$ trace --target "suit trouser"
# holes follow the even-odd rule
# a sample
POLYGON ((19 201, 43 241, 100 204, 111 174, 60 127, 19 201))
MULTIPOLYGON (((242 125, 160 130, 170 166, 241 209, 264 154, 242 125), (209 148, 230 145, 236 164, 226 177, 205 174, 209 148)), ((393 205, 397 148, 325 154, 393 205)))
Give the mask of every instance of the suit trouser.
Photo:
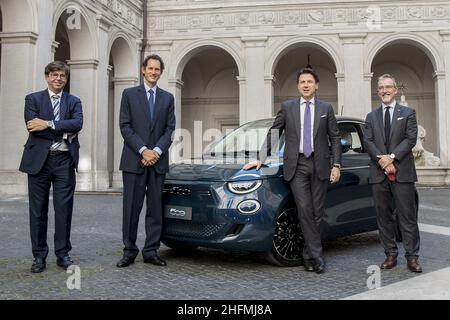
POLYGON ((76 182, 74 164, 69 152, 66 152, 58 155, 48 156, 44 165, 40 172, 34 175, 28 174, 29 203, 30 225, 30 231, 33 256, 36 258, 46 258, 48 254, 47 236, 48 214, 49 195, 51 184, 53 184, 53 203, 55 214, 54 249, 57 257, 65 257, 72 248, 70 238, 73 204, 73 198, 76 182))
POLYGON ((325 207, 325 203, 328 185, 328 180, 320 180, 315 172, 314 161, 313 157, 307 158, 300 154, 298 159, 296 171, 294 176, 290 183, 291 188, 298 212, 299 220, 304 239, 303 258, 310 259, 322 257, 321 229, 321 223, 324 215, 325 207))
POLYGON ((395 227, 393 210, 397 207, 397 218, 402 236, 403 240, 403 245, 405 249, 405 256, 407 259, 412 258, 417 258, 419 253, 420 239, 417 218, 414 183, 405 183, 391 182, 386 179, 381 183, 371 185, 377 214, 377 220, 380 240, 384 248, 386 255, 397 256, 398 250, 395 238, 395 227))
POLYGON ((123 230, 124 255, 133 259, 139 254, 139 249, 136 244, 137 234, 138 230, 139 216, 142 209, 145 196, 146 198, 146 209, 145 224, 146 238, 142 254, 144 259, 154 255, 159 247, 162 228, 162 191, 164 182, 165 174, 159 174, 151 167, 146 167, 143 174, 136 174, 127 172, 123 172, 123 230))

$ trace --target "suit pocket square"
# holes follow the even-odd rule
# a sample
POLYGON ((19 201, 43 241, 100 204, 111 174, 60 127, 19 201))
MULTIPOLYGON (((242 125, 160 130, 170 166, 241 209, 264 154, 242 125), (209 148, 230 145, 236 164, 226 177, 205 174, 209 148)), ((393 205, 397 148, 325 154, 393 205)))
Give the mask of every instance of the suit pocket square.
POLYGON ((397 121, 404 119, 404 117, 399 117, 398 116, 397 121))
POLYGON ((325 114, 326 115, 322 115, 321 118, 324 118, 328 116, 325 114))

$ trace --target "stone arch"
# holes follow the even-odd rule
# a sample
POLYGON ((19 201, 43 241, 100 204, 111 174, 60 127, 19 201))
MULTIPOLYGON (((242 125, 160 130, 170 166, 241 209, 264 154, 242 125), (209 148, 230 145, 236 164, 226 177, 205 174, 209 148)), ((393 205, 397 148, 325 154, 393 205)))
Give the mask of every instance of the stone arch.
POLYGON ((36 4, 30 0, 16 0, 14 1, 2 1, 0 5, 3 15, 2 19, 3 27, 2 32, 32 32, 36 34, 38 33, 37 10, 36 4))
POLYGON ((294 48, 298 47, 302 47, 311 46, 320 50, 327 54, 331 59, 333 61, 336 68, 336 73, 343 73, 343 62, 340 55, 338 54, 338 50, 328 43, 327 42, 317 38, 300 36, 292 38, 287 41, 283 42, 282 44, 276 43, 276 48, 270 55, 267 60, 267 63, 265 69, 265 76, 272 76, 279 61, 285 54, 294 48))
POLYGON ((55 8, 53 18, 53 34, 56 34, 56 29, 58 25, 58 21, 61 19, 67 19, 66 22, 73 18, 78 19, 75 15, 79 15, 79 19, 80 25, 72 29, 67 28, 65 24, 63 25, 66 29, 70 44, 70 53, 71 59, 76 60, 96 59, 98 56, 98 47, 93 44, 98 43, 95 30, 96 30, 95 23, 92 18, 92 14, 89 14, 85 7, 77 1, 61 1, 55 8))
POLYGON ((373 62, 378 53, 385 48, 395 43, 403 43, 411 45, 423 51, 428 57, 432 63, 435 71, 440 71, 444 70, 444 63, 438 52, 440 51, 437 48, 439 45, 434 41, 424 37, 416 34, 404 33, 397 33, 386 37, 383 35, 380 41, 380 38, 376 38, 369 42, 367 46, 367 53, 364 66, 364 72, 370 74, 373 62))
POLYGON ((190 60, 194 56, 198 53, 205 49, 209 47, 218 48, 223 50, 230 54, 234 60, 237 66, 240 75, 245 74, 244 61, 243 57, 240 53, 240 48, 235 45, 231 43, 227 43, 217 40, 202 40, 193 42, 186 46, 185 48, 181 49, 172 61, 173 61, 172 65, 175 66, 170 72, 170 79, 181 79, 183 71, 186 65, 190 60))
POLYGON ((132 77, 138 75, 137 66, 138 68, 138 63, 135 52, 137 51, 131 40, 128 35, 121 31, 117 31, 111 35, 108 45, 107 51, 113 58, 115 66, 114 75, 116 77, 126 77, 124 76, 132 77))

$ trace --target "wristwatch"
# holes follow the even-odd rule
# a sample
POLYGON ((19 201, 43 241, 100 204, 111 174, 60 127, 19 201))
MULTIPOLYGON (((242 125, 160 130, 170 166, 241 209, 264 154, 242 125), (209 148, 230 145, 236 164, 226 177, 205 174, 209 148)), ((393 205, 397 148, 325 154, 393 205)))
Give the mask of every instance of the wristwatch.
POLYGON ((392 160, 396 159, 395 158, 395 155, 396 154, 392 153, 389 155, 392 160))
POLYGON ((52 121, 47 121, 46 123, 48 128, 52 128, 52 121))

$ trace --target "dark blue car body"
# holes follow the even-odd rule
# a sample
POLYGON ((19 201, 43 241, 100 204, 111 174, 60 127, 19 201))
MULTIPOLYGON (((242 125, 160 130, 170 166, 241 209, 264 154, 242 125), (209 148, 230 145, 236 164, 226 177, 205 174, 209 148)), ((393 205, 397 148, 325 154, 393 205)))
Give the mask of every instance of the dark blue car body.
MULTIPOLYGON (((178 249, 194 248, 199 246, 229 250, 263 251, 269 261, 279 266, 292 266, 302 264, 302 255, 303 239, 289 185, 283 178, 282 162, 283 138, 280 138, 280 155, 259 170, 242 170, 243 163, 255 156, 247 153, 236 153, 231 157, 213 155, 195 163, 191 162, 172 164, 166 178, 163 195, 164 219, 162 242, 171 248, 178 249), (254 186, 260 185, 255 190, 244 194, 239 194, 241 187, 251 187, 253 182, 254 186)), ((377 229, 376 218, 371 189, 368 180, 370 160, 362 145, 363 120, 345 117, 337 117, 343 151, 340 183, 329 186, 324 220, 321 226, 324 240, 370 231, 377 229)), ((266 119, 252 122, 251 126, 269 128, 274 119, 266 119)))

